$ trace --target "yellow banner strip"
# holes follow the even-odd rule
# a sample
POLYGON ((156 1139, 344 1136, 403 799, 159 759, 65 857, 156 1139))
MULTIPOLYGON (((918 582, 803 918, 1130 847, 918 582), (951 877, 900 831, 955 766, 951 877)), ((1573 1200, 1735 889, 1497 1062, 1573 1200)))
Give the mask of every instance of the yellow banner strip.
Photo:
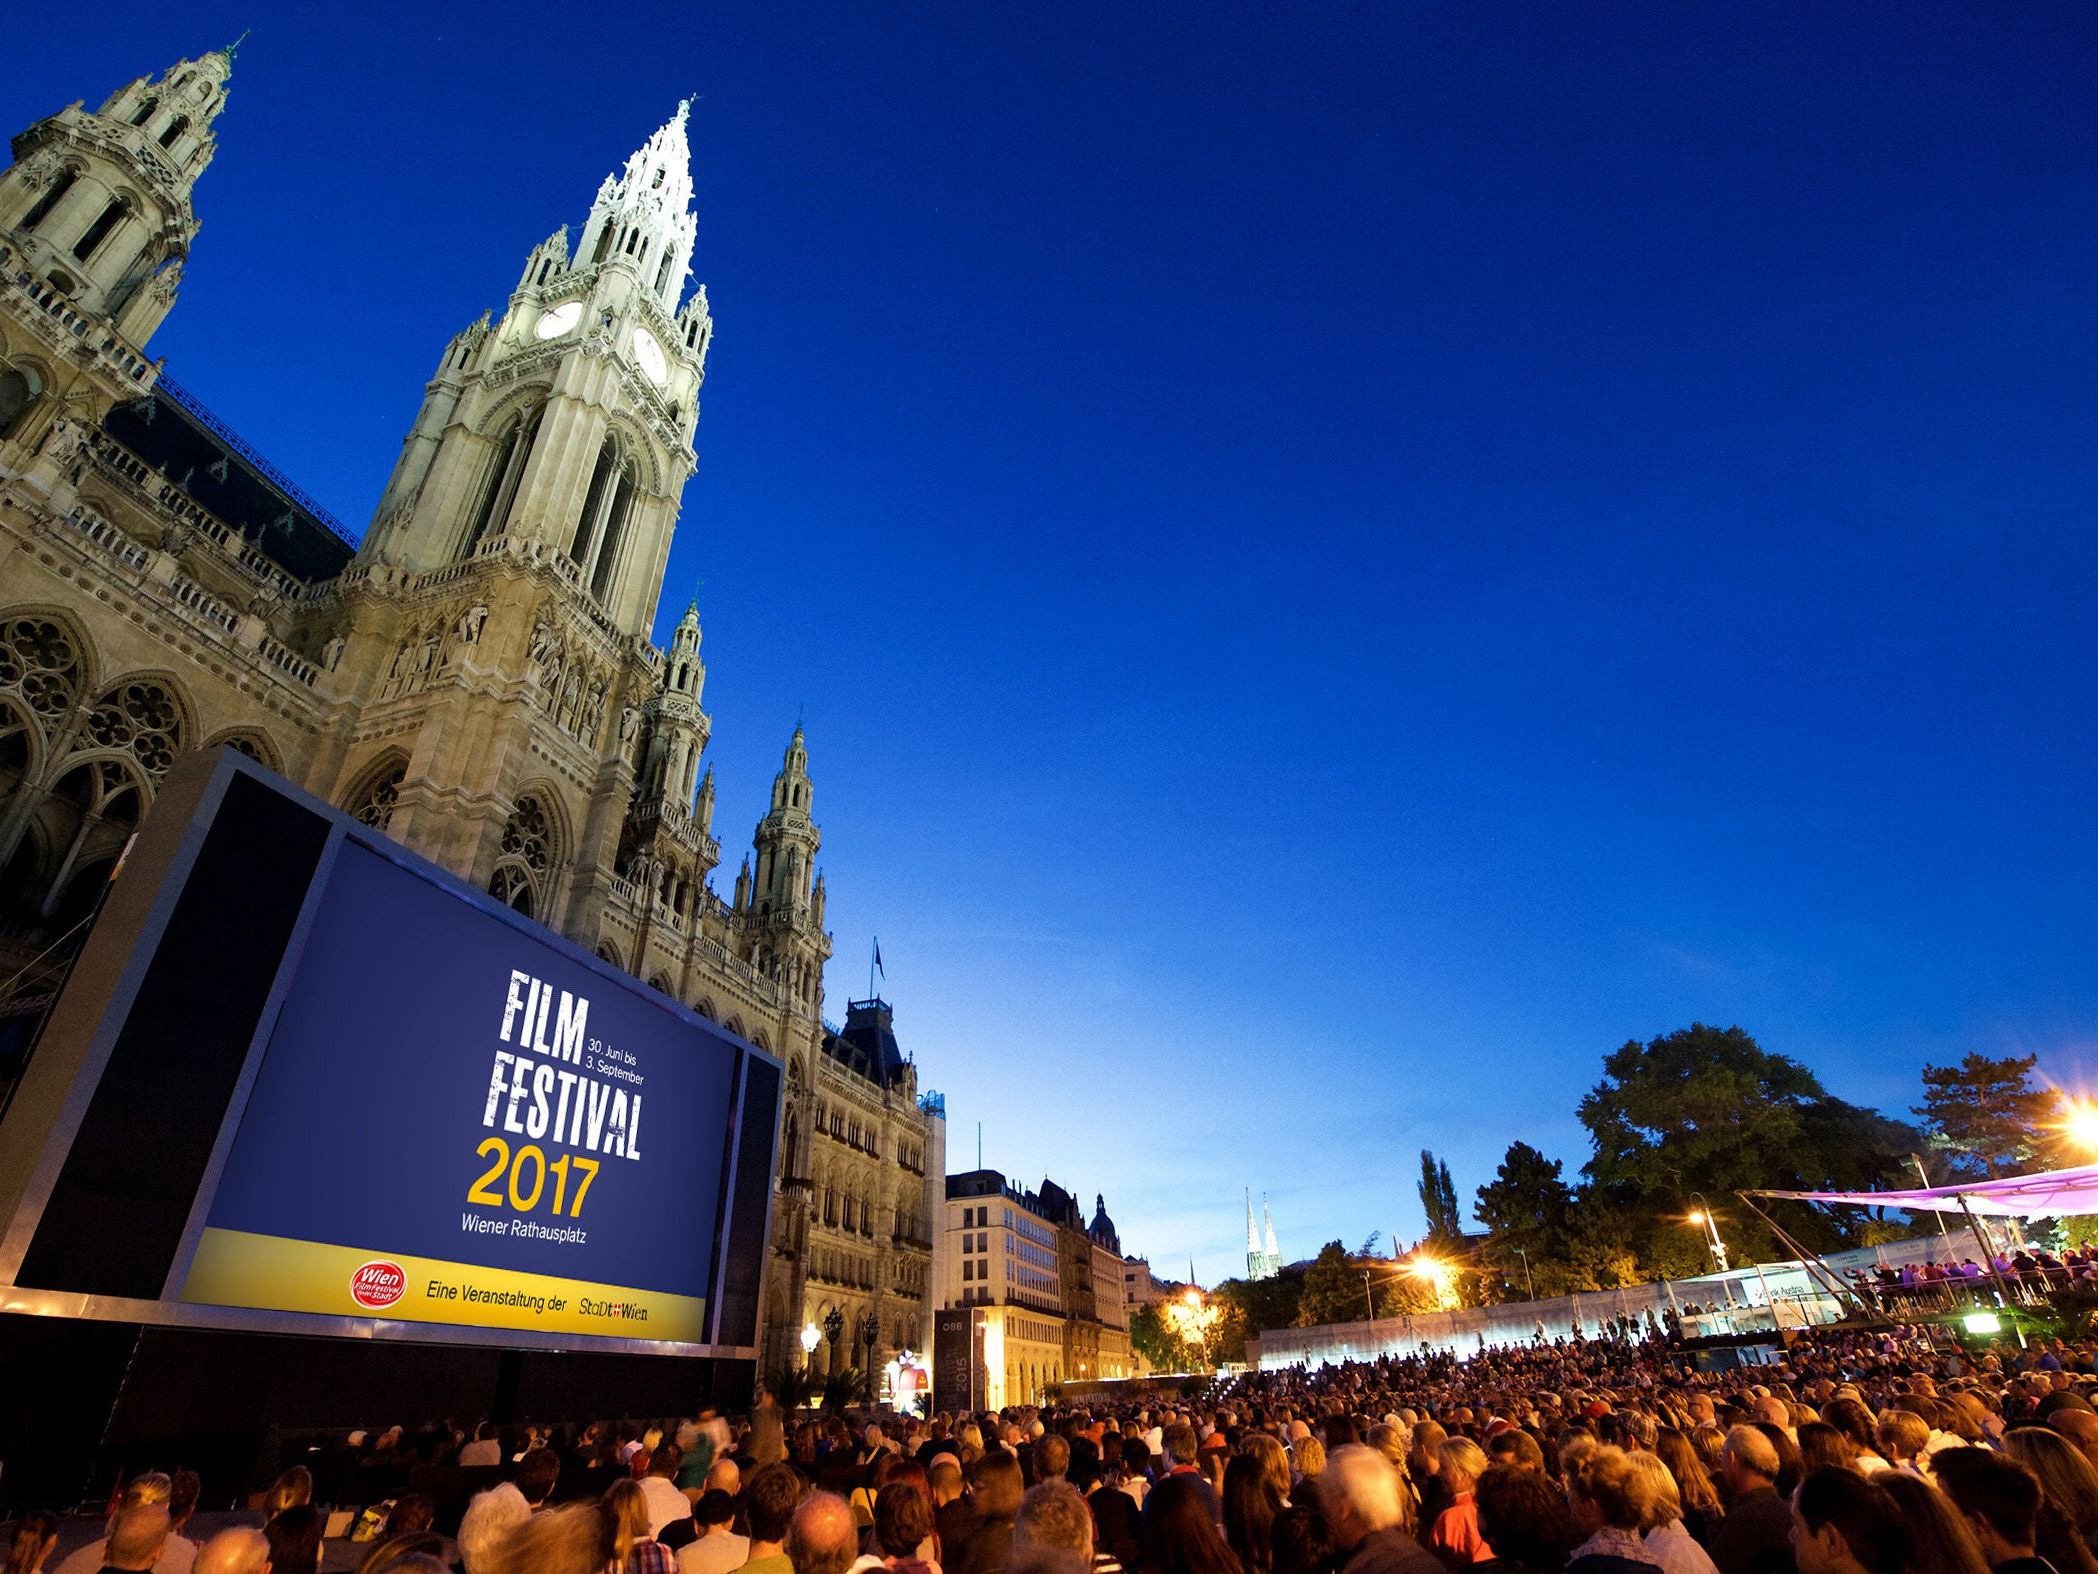
POLYGON ((706 1339, 705 1301, 701 1298, 607 1286, 592 1282, 207 1227, 182 1290, 182 1300, 195 1303, 503 1329, 699 1343, 706 1339))

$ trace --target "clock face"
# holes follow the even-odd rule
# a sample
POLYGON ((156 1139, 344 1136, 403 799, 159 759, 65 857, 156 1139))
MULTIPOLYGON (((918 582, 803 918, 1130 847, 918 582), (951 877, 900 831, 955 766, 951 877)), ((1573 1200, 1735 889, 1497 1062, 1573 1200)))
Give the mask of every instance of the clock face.
POLYGON ((660 385, 666 380, 668 367, 662 348, 651 332, 645 328, 637 328, 631 340, 634 357, 645 375, 653 382, 660 385))
POLYGON ((575 326, 581 315, 583 303, 571 300, 555 307, 543 315, 537 323, 535 332, 538 339, 549 340, 566 333, 575 326))

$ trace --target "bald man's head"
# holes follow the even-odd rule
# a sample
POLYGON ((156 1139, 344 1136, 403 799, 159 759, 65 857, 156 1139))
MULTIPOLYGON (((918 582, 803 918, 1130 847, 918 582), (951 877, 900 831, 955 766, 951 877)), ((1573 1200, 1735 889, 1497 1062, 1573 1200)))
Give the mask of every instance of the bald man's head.
POLYGON ((851 1509, 843 1499, 825 1491, 811 1494, 795 1512, 784 1547, 795 1574, 846 1574, 858 1557, 858 1529, 851 1509))
POLYGON ((197 1553, 193 1566, 193 1574, 268 1574, 270 1567, 268 1540, 259 1529, 237 1527, 221 1531, 210 1539, 197 1553))
POLYGON ((160 1504, 143 1504, 122 1509, 112 1522, 104 1559, 105 1566, 121 1570, 142 1571, 151 1569, 159 1558, 171 1528, 171 1519, 167 1509, 160 1504))

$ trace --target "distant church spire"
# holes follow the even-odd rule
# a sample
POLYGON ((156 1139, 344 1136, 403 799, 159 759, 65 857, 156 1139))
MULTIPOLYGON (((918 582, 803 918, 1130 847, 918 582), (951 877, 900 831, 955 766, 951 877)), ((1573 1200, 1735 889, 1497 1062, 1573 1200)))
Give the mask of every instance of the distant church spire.
MULTIPOLYGON (((1271 1217, 1268 1218, 1265 1250, 1256 1224, 1249 1188, 1246 1193, 1247 1247, 1247 1278, 1253 1282, 1275 1277, 1279 1270, 1280 1264, 1271 1217)), ((1265 1194, 1263 1200, 1263 1212, 1267 1211, 1265 1194)))

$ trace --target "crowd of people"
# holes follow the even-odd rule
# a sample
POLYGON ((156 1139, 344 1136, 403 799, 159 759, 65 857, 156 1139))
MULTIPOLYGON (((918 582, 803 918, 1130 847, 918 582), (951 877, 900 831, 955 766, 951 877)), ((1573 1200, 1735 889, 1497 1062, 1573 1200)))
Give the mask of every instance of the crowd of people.
POLYGON ((1190 1401, 1174 1395, 958 1415, 795 1418, 765 1404, 750 1416, 519 1432, 389 1429, 339 1440, 366 1461, 412 1454, 505 1477, 466 1503, 450 1536, 439 1530, 437 1505, 415 1493, 335 1510, 349 1546, 328 1544, 311 1468, 286 1470, 250 1519, 197 1541, 185 1535, 198 1498, 195 1477, 148 1474, 129 1482, 102 1538, 50 1567, 58 1521, 32 1514, 10 1528, 5 1574, 317 1574, 329 1549, 363 1574, 1173 1574, 2098 1574, 2098 1349, 2083 1343, 1972 1353, 1909 1328, 1805 1334, 1770 1363, 1709 1373, 1672 1338, 1570 1342, 1241 1375, 1190 1401))

